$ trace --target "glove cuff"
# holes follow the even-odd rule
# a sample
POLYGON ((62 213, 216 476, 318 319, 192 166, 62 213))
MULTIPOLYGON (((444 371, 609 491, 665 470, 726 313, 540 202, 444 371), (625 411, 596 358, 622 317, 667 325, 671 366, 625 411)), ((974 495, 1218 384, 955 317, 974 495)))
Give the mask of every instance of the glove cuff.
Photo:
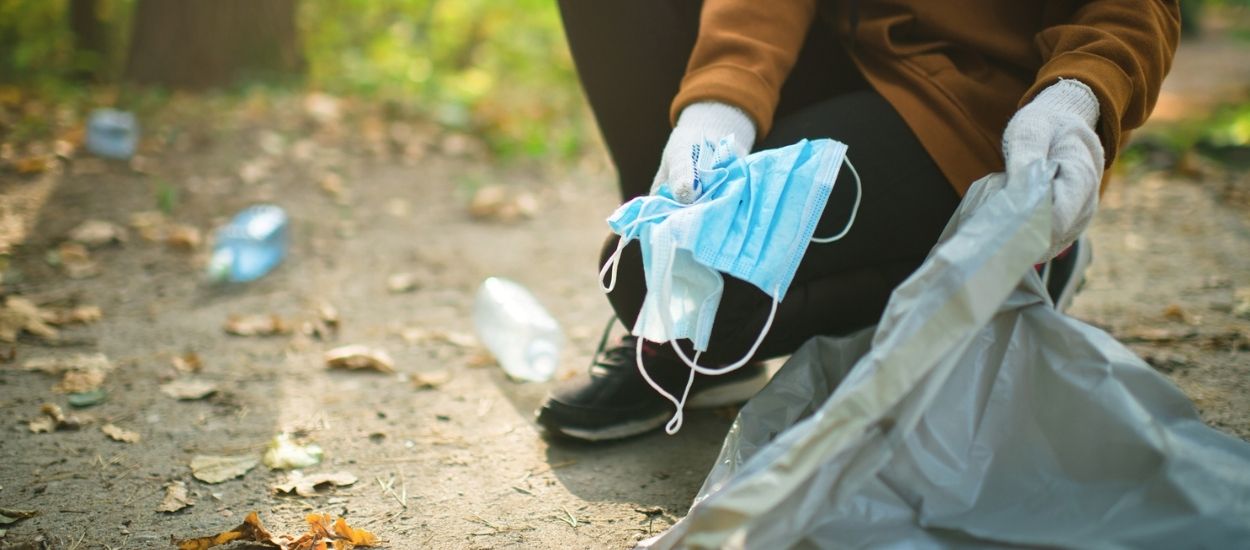
POLYGON ((1095 128, 1100 114, 1100 106, 1096 96, 1086 84, 1074 79, 1060 79, 1058 82, 1046 88, 1036 96, 1033 102, 1058 112, 1066 112, 1078 116, 1088 124, 1090 128, 1095 128))
POLYGON ((690 104, 681 111, 676 124, 677 128, 692 128, 701 130, 704 134, 702 138, 715 142, 721 138, 732 134, 735 138, 735 144, 739 146, 743 155, 753 147, 756 136, 755 126, 747 114, 737 107, 716 101, 706 101, 690 104))

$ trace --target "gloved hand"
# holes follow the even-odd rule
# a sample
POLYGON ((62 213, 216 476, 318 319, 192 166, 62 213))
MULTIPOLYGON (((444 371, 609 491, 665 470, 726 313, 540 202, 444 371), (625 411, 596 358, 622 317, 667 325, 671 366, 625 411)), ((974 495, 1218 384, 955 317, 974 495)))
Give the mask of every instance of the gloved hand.
POLYGON ((1053 184, 1052 230, 1051 245, 1044 260, 1049 260, 1061 252, 1085 230, 1097 209, 1098 193, 1105 162, 1104 150, 1095 129, 1099 116, 1099 104, 1090 87, 1076 80, 1063 79, 1043 90, 1015 114, 1007 126, 1003 138, 1003 150, 1008 172, 1012 172, 1042 158, 1058 164, 1058 172, 1053 184))
POLYGON ((701 155, 711 154, 711 149, 704 143, 709 142, 714 145, 723 138, 733 134, 738 156, 745 156, 754 143, 756 132, 753 122, 741 109, 720 102, 708 101, 693 103, 683 109, 663 151, 660 165, 651 188, 651 193, 655 194, 661 184, 667 183, 676 200, 684 204, 690 204, 698 198, 700 190, 694 186, 695 167, 701 155))

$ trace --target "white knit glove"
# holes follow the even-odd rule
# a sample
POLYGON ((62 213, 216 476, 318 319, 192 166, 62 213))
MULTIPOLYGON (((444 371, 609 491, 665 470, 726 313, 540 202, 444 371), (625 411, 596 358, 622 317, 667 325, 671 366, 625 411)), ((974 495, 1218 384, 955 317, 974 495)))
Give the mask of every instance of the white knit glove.
POLYGON ((1008 173, 1015 172, 1035 161, 1044 159, 1059 165, 1053 184, 1052 230, 1051 245, 1044 260, 1049 260, 1061 252, 1085 230, 1097 210, 1098 193, 1105 162, 1104 150, 1095 129, 1099 116, 1099 103, 1090 88, 1077 80, 1063 79, 1040 92, 1030 103, 1017 112, 1006 127, 1003 138, 1003 149, 1008 173))
POLYGON ((695 168, 701 155, 711 154, 709 143, 714 146, 724 137, 733 135, 738 156, 745 156, 754 143, 756 132, 753 122, 741 109, 720 102, 708 101, 693 103, 683 109, 663 151, 660 165, 653 182, 650 193, 655 194, 662 183, 667 183, 675 199, 684 204, 693 203, 698 197, 701 190, 694 187, 695 168))

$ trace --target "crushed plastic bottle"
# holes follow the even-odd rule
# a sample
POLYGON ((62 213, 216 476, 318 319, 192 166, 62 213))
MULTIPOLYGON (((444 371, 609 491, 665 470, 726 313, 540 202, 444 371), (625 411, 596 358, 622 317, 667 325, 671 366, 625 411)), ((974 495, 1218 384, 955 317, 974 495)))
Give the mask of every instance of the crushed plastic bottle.
POLYGON ((87 133, 85 143, 87 150, 97 156, 114 159, 125 160, 133 156, 138 140, 138 127, 135 117, 132 113, 110 109, 97 109, 90 113, 87 124, 87 133))
POLYGON ((255 205, 240 212, 226 225, 217 229, 214 234, 214 248, 208 264, 207 273, 210 280, 217 282, 246 282, 255 280, 265 275, 280 263, 285 256, 288 246, 288 217, 283 209, 274 205, 255 205))
POLYGON ((494 356, 508 375, 519 380, 542 382, 551 379, 557 368, 564 337, 558 323, 523 286, 504 278, 492 277, 483 281, 476 298, 474 321, 478 337, 494 356))

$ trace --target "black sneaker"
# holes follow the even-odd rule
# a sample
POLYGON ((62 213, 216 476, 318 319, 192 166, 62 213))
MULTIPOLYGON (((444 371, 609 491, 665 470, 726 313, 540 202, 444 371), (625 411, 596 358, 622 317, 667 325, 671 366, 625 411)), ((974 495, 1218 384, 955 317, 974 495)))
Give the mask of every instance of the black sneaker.
POLYGON ((1040 273, 1044 284, 1057 309, 1065 312, 1070 306, 1076 293, 1083 287, 1085 280, 1084 274, 1092 260, 1092 247, 1088 238, 1084 234, 1067 249, 1051 260, 1040 267, 1040 273))
MULTIPOLYGON (((607 332, 588 373, 562 383, 552 391, 537 413, 537 422, 553 435, 594 442, 620 439, 653 431, 663 426, 676 412, 673 404, 660 395, 644 381, 636 365, 636 336, 625 336, 615 345, 605 348, 607 332)), ((720 376, 696 375, 686 404, 686 408, 711 408, 742 403, 754 395, 767 381, 767 373, 762 363, 755 362, 720 376)), ((657 352, 653 345, 644 342, 643 361, 651 378, 671 394, 680 396, 689 377, 690 369, 679 360, 657 352)))

